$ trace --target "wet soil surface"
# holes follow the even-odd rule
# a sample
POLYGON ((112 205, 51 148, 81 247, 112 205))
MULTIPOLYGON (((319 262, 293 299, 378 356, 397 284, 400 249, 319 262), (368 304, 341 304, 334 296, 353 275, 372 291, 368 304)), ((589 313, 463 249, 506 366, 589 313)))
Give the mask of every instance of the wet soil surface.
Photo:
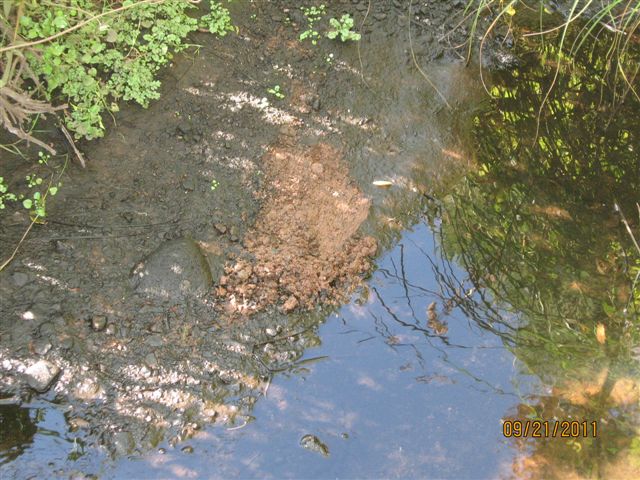
MULTIPOLYGON (((87 452, 95 446, 114 456, 146 451, 165 439, 174 445, 209 423, 243 423, 275 373, 291 368, 306 349, 319 341, 314 333, 330 306, 343 301, 371 270, 373 257, 398 237, 399 230, 411 223, 441 179, 464 166, 464 154, 452 153, 457 141, 435 124, 444 121, 453 129, 470 88, 461 64, 449 47, 464 38, 464 29, 448 35, 464 2, 413 2, 411 19, 405 2, 331 2, 328 17, 350 11, 365 35, 360 45, 323 42, 317 48, 297 40, 306 23, 297 2, 232 3, 239 34, 220 39, 195 35, 194 42, 202 45, 195 57, 182 56, 165 74, 163 98, 148 109, 125 108, 105 138, 85 146, 87 169, 69 168, 58 196, 49 206, 47 224, 36 226, 9 267, 0 273, 1 409, 38 404, 62 413, 66 423, 87 452), (449 111, 413 66, 414 57, 423 66, 433 61, 432 79, 455 109, 449 111), (383 191, 370 184, 378 179, 391 180, 392 188, 383 191), (286 96, 281 101, 266 92, 280 84, 286 96)), ((30 223, 26 213, 5 210, 0 232, 3 254, 11 252, 30 223)), ((31 423, 26 425, 1 447, 18 453, 31 423)), ((30 166, 9 160, 8 171, 25 172, 30 166)), ((52 465, 66 471, 64 457, 52 465)))

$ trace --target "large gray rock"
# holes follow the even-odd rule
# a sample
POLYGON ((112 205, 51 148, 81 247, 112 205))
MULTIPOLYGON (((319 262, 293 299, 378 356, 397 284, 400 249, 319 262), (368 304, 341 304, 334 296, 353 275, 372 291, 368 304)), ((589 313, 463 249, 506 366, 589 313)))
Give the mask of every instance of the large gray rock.
POLYGON ((136 291, 155 296, 174 299, 192 295, 199 296, 204 294, 211 288, 213 281, 209 265, 204 255, 196 242, 188 238, 182 238, 165 243, 136 266, 132 272, 131 281, 136 291))
POLYGON ((34 390, 40 393, 43 393, 49 390, 58 376, 61 370, 58 366, 45 360, 41 360, 26 369, 25 373, 27 384, 34 390))

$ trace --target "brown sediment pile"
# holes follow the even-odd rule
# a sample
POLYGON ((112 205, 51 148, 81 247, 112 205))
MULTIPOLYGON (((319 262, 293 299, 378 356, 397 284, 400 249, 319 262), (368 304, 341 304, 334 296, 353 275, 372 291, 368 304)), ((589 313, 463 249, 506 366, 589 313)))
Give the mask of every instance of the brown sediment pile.
POLYGON ((343 299, 350 286, 357 285, 363 274, 370 270, 370 258, 375 254, 377 246, 374 238, 357 236, 358 229, 368 215, 370 202, 351 181, 339 151, 328 144, 320 143, 310 147, 294 146, 286 139, 268 151, 264 162, 269 192, 256 225, 244 240, 248 256, 228 267, 217 293, 227 299, 227 310, 248 313, 278 303, 285 312, 299 307, 305 309, 313 308, 317 303, 335 303, 343 299))

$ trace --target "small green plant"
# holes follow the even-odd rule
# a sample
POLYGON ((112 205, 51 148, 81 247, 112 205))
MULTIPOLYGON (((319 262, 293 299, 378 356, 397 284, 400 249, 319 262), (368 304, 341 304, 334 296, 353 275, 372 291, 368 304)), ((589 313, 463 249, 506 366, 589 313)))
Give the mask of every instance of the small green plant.
MULTIPOLYGON (((30 211, 31 220, 37 221, 47 216, 46 205, 46 200, 48 196, 55 196, 62 185, 59 181, 53 184, 53 176, 44 191, 37 190, 33 192, 30 198, 22 194, 18 197, 22 202, 23 207, 30 211)), ((26 182, 29 189, 33 189, 42 185, 45 179, 35 174, 30 174, 25 177, 26 182)), ((40 151, 38 161, 39 165, 47 166, 51 156, 40 151)))
POLYGON ((5 209, 6 202, 11 201, 17 201, 17 196, 13 193, 8 191, 8 186, 5 182, 4 178, 0 176, 0 210, 5 209))
POLYGON ((312 44, 316 45, 320 37, 320 33, 315 28, 316 23, 322 19, 326 12, 326 8, 324 4, 317 6, 305 7, 300 7, 307 21, 307 29, 300 34, 299 39, 303 41, 310 38, 312 44))
POLYGON ((219 183, 216 179, 212 179, 210 184, 210 188, 213 192, 214 191, 218 188, 219 184, 219 183))
POLYGON ((358 41, 362 38, 359 33, 352 31, 354 24, 353 18, 349 14, 345 14, 338 20, 332 17, 329 21, 330 25, 334 28, 325 34, 330 39, 336 39, 339 35, 341 42, 354 41, 358 41))
POLYGON ((201 28, 204 28, 211 33, 221 36, 225 36, 229 31, 233 31, 237 32, 237 28, 232 24, 229 10, 218 3, 210 2, 210 13, 201 17, 199 24, 201 28))
MULTIPOLYGON (((44 178, 35 173, 32 173, 25 176, 26 187, 33 193, 19 193, 9 192, 8 186, 3 177, 0 177, 0 210, 5 209, 7 202, 13 202, 20 201, 25 209, 29 210, 31 219, 36 223, 42 223, 42 219, 47 216, 46 201, 48 196, 55 196, 62 184, 59 180, 63 172, 65 167, 63 167, 56 181, 52 175, 45 189, 41 188, 45 182, 44 178)), ((39 152, 38 164, 49 167, 50 155, 39 152)))
POLYGON ((272 95, 279 99, 281 99, 285 98, 285 96, 281 89, 279 85, 276 85, 272 88, 268 88, 267 92, 272 95))

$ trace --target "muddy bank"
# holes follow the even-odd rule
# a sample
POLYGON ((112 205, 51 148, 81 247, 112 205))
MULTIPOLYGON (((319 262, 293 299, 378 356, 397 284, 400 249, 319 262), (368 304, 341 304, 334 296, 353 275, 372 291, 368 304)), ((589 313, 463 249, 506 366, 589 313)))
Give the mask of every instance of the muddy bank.
MULTIPOLYGON (((437 124, 444 121, 453 131, 459 110, 449 112, 413 66, 413 57, 423 64, 442 58, 430 71, 441 91, 454 105, 471 91, 469 78, 475 75, 456 64, 440 29, 452 15, 451 1, 416 10, 411 20, 399 2, 341 2, 329 7, 331 15, 354 9, 357 23, 366 21, 360 45, 329 43, 314 48, 296 39, 304 25, 295 1, 233 6, 240 33, 220 41, 204 36, 193 39, 202 45, 196 58, 183 57, 165 75, 163 99, 146 110, 125 108, 106 138, 85 147, 88 169, 69 169, 61 194, 50 204, 48 222, 27 239, 12 265, 0 274, 2 355, 0 391, 16 405, 39 398, 50 409, 62 409, 75 437, 117 456, 146 451, 164 438, 175 444, 211 423, 240 425, 249 420, 253 404, 267 389, 272 375, 294 368, 304 349, 318 342, 315 331, 327 312, 316 307, 342 301, 370 270, 373 255, 396 238, 399 230, 414 220, 440 180, 469 161, 457 149, 457 137, 437 124), (195 243, 205 257, 211 277, 210 286, 205 272, 196 283, 183 267, 198 270, 203 264, 188 253, 195 243), (43 360, 60 370, 54 376, 45 364, 38 367, 45 377, 29 376, 27 370, 43 360), (266 93, 274 85, 281 85, 287 97, 281 101, 266 93), (154 260, 154 256, 188 258, 180 265, 154 260), (381 179, 394 183, 389 190, 377 190, 371 182, 381 179), (413 55, 406 44, 409 24, 413 30, 413 55), (28 381, 46 383, 37 396, 28 381), (162 249, 168 244, 184 246, 182 253, 162 249), (180 295, 156 295, 154 284, 163 292, 181 291, 180 295)), ((29 220, 18 210, 2 223, 0 234, 4 252, 18 241, 29 220)))

